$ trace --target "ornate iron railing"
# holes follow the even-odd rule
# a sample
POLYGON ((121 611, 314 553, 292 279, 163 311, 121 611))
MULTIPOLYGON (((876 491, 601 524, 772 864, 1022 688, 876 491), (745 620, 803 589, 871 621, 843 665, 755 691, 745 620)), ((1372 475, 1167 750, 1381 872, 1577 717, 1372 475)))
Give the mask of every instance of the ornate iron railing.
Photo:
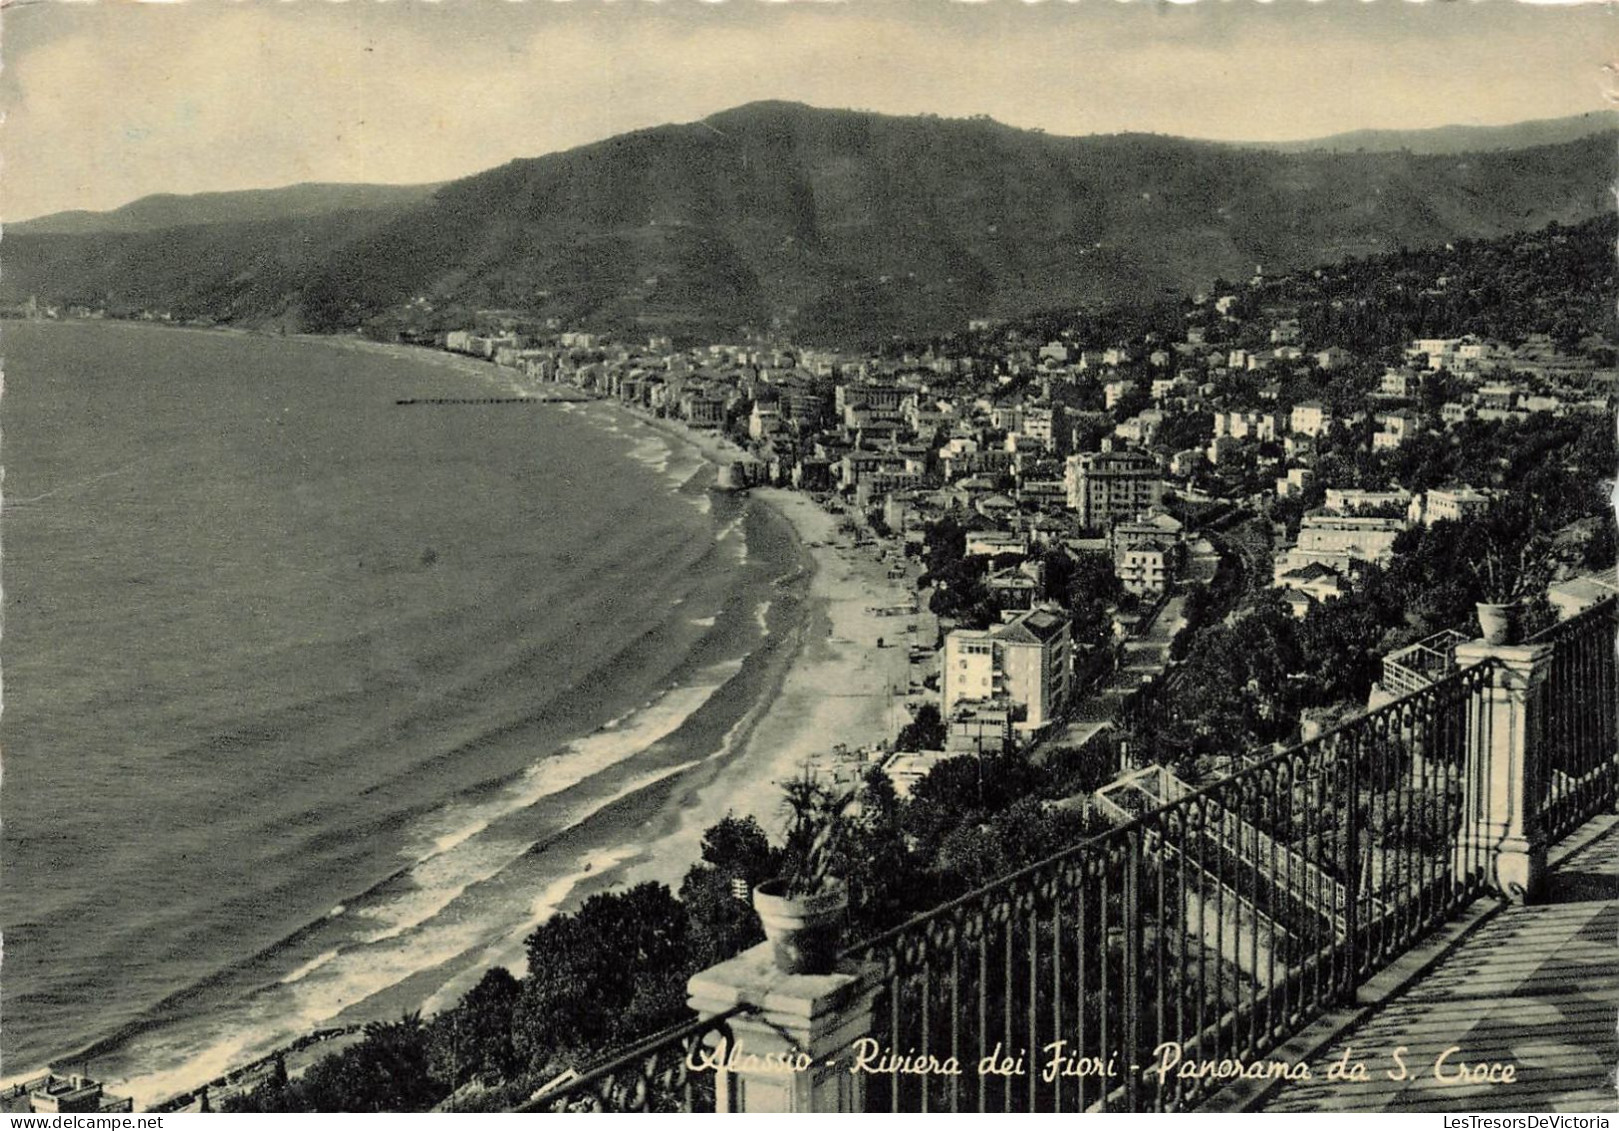
MULTIPOLYGON (((872 1035, 897 1071, 867 1077, 867 1106, 876 1110, 1139 1111, 1189 1109, 1240 1071, 1287 1075, 1290 1062, 1266 1059, 1278 1046, 1486 889, 1493 847, 1482 839, 1480 816, 1503 664, 1492 660, 1456 671, 1298 747, 1260 758, 1230 776, 1199 788, 1157 782, 1157 806, 1113 793, 1116 829, 950 902, 843 953, 840 960, 875 968, 882 981, 872 1035)), ((1532 639, 1553 648, 1530 722, 1539 816, 1553 841, 1619 798, 1619 701, 1614 646, 1619 600, 1610 599, 1532 639)), ((584 1073, 542 1088, 520 1111, 717 1110, 731 1099, 709 1068, 741 1008, 674 1027, 584 1073)))
POLYGON ((569 1074, 541 1088, 527 1102, 513 1109, 519 1112, 710 1112, 719 1110, 715 1074, 703 1052, 731 1043, 730 1021, 752 1007, 742 1005, 715 1016, 695 1019, 663 1031, 579 1074, 569 1074))
POLYGON ((867 1105, 889 1110, 1175 1110, 1189 1107, 1226 1079, 1233 1066, 1250 1066, 1482 889, 1487 854, 1462 816, 1469 789, 1469 743, 1485 736, 1491 664, 1459 671, 1336 730, 1125 821, 1119 828, 934 910, 845 953, 846 960, 875 964, 884 983, 873 1036, 887 1051, 933 1071, 871 1077, 867 1105))
POLYGON ((1555 843, 1596 813, 1612 805, 1619 796, 1619 676, 1615 664, 1616 631, 1619 627, 1619 599, 1610 598, 1540 633, 1529 642, 1551 645, 1550 672, 1543 686, 1540 743, 1547 752, 1545 771, 1540 779, 1541 818, 1549 840, 1555 843))

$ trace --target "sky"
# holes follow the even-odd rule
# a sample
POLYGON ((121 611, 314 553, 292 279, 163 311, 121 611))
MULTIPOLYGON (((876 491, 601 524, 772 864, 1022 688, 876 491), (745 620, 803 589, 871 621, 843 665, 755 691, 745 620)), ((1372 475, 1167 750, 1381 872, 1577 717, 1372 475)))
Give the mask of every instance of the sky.
POLYGON ((1009 124, 1071 135, 1140 131, 1232 140, 1293 140, 1359 129, 1507 123, 1604 109, 1619 80, 1604 65, 1619 61, 1619 4, 1534 4, 1512 0, 1202 0, 1193 4, 1158 0, 554 0, 11 0, 0 15, 0 216, 11 221, 68 209, 107 209, 151 193, 216 191, 318 181, 421 183, 442 181, 646 126, 687 121, 752 100, 774 98, 899 114, 988 115, 1009 124))

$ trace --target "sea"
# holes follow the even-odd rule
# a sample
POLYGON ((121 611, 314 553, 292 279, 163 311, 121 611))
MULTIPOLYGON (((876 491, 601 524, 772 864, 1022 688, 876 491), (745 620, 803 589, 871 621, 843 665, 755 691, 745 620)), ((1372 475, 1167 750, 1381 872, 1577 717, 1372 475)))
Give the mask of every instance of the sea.
POLYGON ((805 625, 807 559, 784 519, 754 500, 710 491, 715 469, 679 436, 608 403, 397 404, 401 400, 511 396, 505 371, 435 355, 391 356, 337 343, 115 323, 3 323, 0 545, 4 853, 0 853, 0 1074, 13 1079, 49 1064, 86 1071, 145 1104, 194 1086, 315 1029, 447 1006, 491 964, 523 968, 523 939, 538 923, 614 880, 700 786, 719 780, 781 679, 805 625))

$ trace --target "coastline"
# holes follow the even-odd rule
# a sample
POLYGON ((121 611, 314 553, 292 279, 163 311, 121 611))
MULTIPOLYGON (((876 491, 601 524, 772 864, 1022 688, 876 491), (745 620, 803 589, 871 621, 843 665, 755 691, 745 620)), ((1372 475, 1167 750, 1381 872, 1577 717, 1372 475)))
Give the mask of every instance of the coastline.
MULTIPOLYGON (((811 604, 802 638, 797 641, 784 674, 738 749, 711 783, 676 791, 677 826, 642 844, 630 861, 607 871, 625 874, 629 883, 656 879, 676 887, 687 868, 699 858, 702 831, 731 812, 756 816, 768 831, 775 832, 781 782, 798 774, 810 759, 841 744, 852 750, 890 742, 909 716, 892 688, 908 688, 906 618, 880 617, 872 609, 909 603, 916 595, 909 585, 888 578, 885 563, 838 530, 838 520, 806 494, 789 488, 757 487, 745 492, 789 525, 810 574, 806 593, 811 604)), ((487 361, 428 347, 299 334, 298 338, 392 357, 426 360, 545 399, 574 399, 604 405, 698 452, 717 469, 747 455, 746 450, 715 432, 699 431, 612 400, 584 395, 553 398, 552 391, 572 388, 525 380, 516 372, 487 361)), ((567 903, 608 885, 598 881, 579 885, 567 903)))
POLYGON ((629 883, 658 880, 677 887, 688 866, 699 859, 703 830, 730 813, 755 816, 769 833, 779 833, 780 784, 800 773, 809 761, 841 744, 852 750, 891 742, 905 716, 902 699, 891 690, 908 686, 907 650, 897 641, 879 650, 876 640, 905 635, 901 620, 876 616, 872 608, 901 603, 909 595, 887 577, 883 564, 838 536, 836 520, 806 495, 781 488, 755 488, 750 494, 790 524, 813 567, 807 596, 811 604, 802 635, 782 679, 738 750, 712 782, 690 790, 678 809, 676 826, 654 841, 645 857, 624 867, 629 883))
MULTIPOLYGON (((838 532, 838 520, 803 492, 781 487, 755 487, 744 493, 788 524, 808 572, 808 615, 782 677, 714 780, 684 789, 672 801, 674 825, 641 846, 641 852, 617 869, 627 883, 661 881, 676 889, 689 866, 699 859, 702 831, 729 814, 756 817, 769 833, 779 833, 780 783, 798 775, 812 759, 841 745, 853 750, 890 743, 909 716, 892 689, 909 687, 905 618, 881 617, 874 609, 911 602, 915 591, 887 577, 886 565, 867 548, 857 548, 852 537, 838 532)), ((598 401, 701 453, 716 469, 749 453, 716 433, 697 431, 610 400, 598 401)))
MULTIPOLYGON (((594 893, 653 880, 677 889, 688 867, 699 859, 702 832, 729 813, 755 816, 773 836, 778 834, 779 783, 797 775, 811 758, 829 753, 836 744, 855 749, 888 743, 908 716, 890 687, 907 688, 909 674, 904 619, 877 616, 874 608, 908 603, 915 597, 907 583, 891 580, 877 554, 838 530, 839 520, 805 494, 781 488, 756 488, 743 493, 791 532, 799 567, 777 582, 805 604, 795 625, 760 646, 778 653, 767 659, 773 673, 768 687, 708 759, 612 804, 598 816, 626 831, 618 850, 597 855, 596 872, 571 884, 548 913, 569 912, 594 893), (875 641, 885 635, 890 647, 878 649, 875 641)), ((536 399, 596 403, 704 457, 704 475, 746 455, 746 450, 713 433, 700 432, 612 400, 525 379, 522 374, 489 362, 425 347, 300 335, 294 339, 404 360, 426 361, 536 399)), ((430 1013, 452 1005, 466 987, 446 985, 422 999, 407 982, 381 992, 377 1000, 430 1013)), ((509 938, 491 940, 478 971, 500 964, 519 974, 526 965, 525 930, 509 938)), ((356 1036, 312 1043, 308 1034, 280 1049, 295 1072, 356 1036)), ((225 1074, 246 1076, 278 1055, 272 1052, 225 1074)), ((169 1108, 189 1095, 181 1092, 159 1101, 150 1111, 169 1108)), ((334 1017, 327 1024, 348 1026, 348 1018, 334 1017)))

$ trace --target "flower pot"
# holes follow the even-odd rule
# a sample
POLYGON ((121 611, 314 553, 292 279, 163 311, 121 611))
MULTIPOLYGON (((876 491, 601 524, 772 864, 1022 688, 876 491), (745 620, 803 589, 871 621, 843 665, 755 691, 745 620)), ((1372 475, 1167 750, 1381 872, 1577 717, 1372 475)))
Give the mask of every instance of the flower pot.
POLYGON ((1479 625, 1485 642, 1492 645, 1499 645, 1516 643, 1520 625, 1521 606, 1517 604, 1500 604, 1478 603, 1476 609, 1479 625))
POLYGON ((783 972, 795 974, 831 973, 848 902, 848 889, 841 879, 822 892, 806 896, 788 896, 789 880, 778 878, 757 885, 753 893, 753 906, 759 915, 767 940, 772 946, 775 963, 783 972))

